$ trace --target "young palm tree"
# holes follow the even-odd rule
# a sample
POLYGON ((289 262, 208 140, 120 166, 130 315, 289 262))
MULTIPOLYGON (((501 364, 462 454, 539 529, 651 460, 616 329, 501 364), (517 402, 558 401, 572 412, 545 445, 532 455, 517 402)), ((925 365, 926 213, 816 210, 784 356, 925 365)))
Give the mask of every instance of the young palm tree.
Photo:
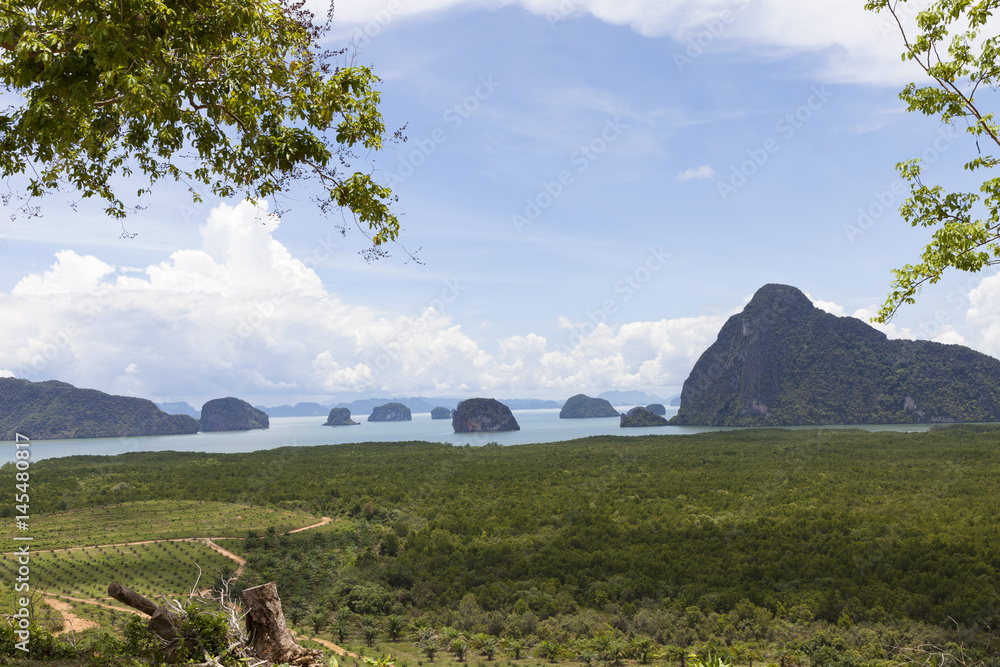
POLYGON ((397 615, 391 615, 384 618, 382 624, 382 628, 388 636, 390 641, 397 641, 405 628, 405 623, 401 617, 397 615))
POLYGON ((639 660, 640 664, 648 664, 649 657, 655 647, 655 643, 651 637, 641 636, 633 639, 629 644, 629 650, 633 657, 639 660))
POLYGON ((512 638, 504 640, 504 647, 506 652, 515 660, 520 660, 521 654, 525 649, 526 647, 522 639, 515 638, 512 638))
POLYGON ((364 615, 357 623, 360 632, 367 646, 369 647, 373 646, 374 641, 379 629, 379 624, 377 619, 371 615, 364 615))
POLYGON ((449 650, 453 653, 459 662, 465 662, 467 654, 470 648, 468 643, 465 638, 460 636, 452 641, 449 646, 449 650))
POLYGON ((333 620, 332 631, 338 636, 338 643, 342 644, 350 629, 350 621, 347 614, 343 613, 337 613, 333 620))
POLYGON ((550 640, 546 640, 539 643, 535 648, 535 655, 540 658, 551 662, 555 662, 561 652, 561 647, 556 643, 550 640))
POLYGON ((434 662, 434 656, 440 648, 439 641, 436 635, 427 637, 417 644, 423 651, 430 662, 434 662))
POLYGON ((315 634, 319 634, 325 625, 328 619, 322 612, 314 611, 308 618, 308 622, 312 627, 315 634))
POLYGON ((473 650, 482 655, 488 660, 493 660, 497 649, 497 642, 495 637, 485 633, 477 633, 469 638, 469 643, 473 650))

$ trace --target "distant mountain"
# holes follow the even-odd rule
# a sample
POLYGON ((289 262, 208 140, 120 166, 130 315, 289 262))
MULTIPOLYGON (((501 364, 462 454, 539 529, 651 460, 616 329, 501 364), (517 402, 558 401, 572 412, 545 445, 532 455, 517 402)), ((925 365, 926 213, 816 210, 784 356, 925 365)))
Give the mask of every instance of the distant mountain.
POLYGON ((560 409, 561 403, 553 400, 531 399, 500 399, 500 402, 507 406, 511 410, 553 409, 560 409))
POLYGON ((60 381, 31 382, 27 380, 11 378, 0 378, 0 438, 11 442, 17 433, 36 439, 87 438, 182 434, 198 433, 200 422, 187 415, 170 415, 161 410, 150 400, 132 397, 117 396, 91 389, 81 389, 60 381))
MULTIPOLYGON (((453 411, 463 399, 451 397, 411 397, 409 398, 372 398, 355 400, 349 403, 345 402, 338 403, 335 407, 348 407, 354 415, 368 415, 375 407, 391 402, 398 402, 409 408, 412 413, 431 413, 434 407, 445 407, 453 411)), ((552 400, 530 399, 500 399, 502 403, 512 410, 543 409, 560 409, 561 403, 552 400)))
POLYGON ((200 419, 200 412, 191 406, 186 402, 164 402, 155 404, 158 408, 167 414, 178 415, 185 415, 190 416, 195 419, 200 419))
POLYGON ((413 413, 430 413, 434 407, 446 404, 439 400, 433 404, 419 398, 371 398, 367 399, 356 400, 349 403, 339 403, 334 407, 345 407, 349 409, 353 415, 370 415, 376 407, 392 402, 400 403, 408 408, 413 413))
POLYGON ((599 394, 597 398, 602 398, 608 400, 612 405, 625 406, 642 406, 654 403, 666 403, 666 399, 640 391, 609 391, 599 394))
POLYGON ((328 416, 330 408, 314 402, 299 402, 295 406, 283 405, 274 407, 254 406, 255 408, 264 412, 270 417, 274 418, 278 417, 319 416, 328 416))
POLYGON ((1000 422, 1000 361, 960 345, 948 345, 925 341, 894 340, 854 317, 838 317, 815 307, 802 292, 791 286, 771 284, 761 288, 742 311, 725 322, 715 343, 702 354, 683 386, 681 405, 671 424, 726 426, 744 426, 960 422, 1000 422))
MULTIPOLYGON (((424 397, 414 397, 410 399, 397 399, 406 404, 408 400, 417 401, 422 401, 428 405, 435 407, 444 407, 450 410, 454 410, 462 399, 458 398, 424 397)), ((422 412, 425 410, 414 410, 412 406, 409 406, 413 412, 422 412)))
POLYGON ((670 397, 669 400, 669 405, 673 407, 679 406, 681 402, 681 397, 680 393, 670 397))

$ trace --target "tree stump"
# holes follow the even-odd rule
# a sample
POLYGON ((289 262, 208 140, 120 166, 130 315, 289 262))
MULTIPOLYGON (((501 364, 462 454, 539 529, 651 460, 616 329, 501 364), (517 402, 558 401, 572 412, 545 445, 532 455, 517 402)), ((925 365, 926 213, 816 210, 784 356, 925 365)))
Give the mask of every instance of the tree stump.
POLYGON ((254 653, 259 657, 277 664, 284 663, 297 667, 305 667, 309 665, 323 665, 322 651, 303 648, 297 645, 288 630, 275 583, 271 582, 266 584, 246 589, 242 593, 242 599, 247 610, 246 621, 246 628, 254 653))

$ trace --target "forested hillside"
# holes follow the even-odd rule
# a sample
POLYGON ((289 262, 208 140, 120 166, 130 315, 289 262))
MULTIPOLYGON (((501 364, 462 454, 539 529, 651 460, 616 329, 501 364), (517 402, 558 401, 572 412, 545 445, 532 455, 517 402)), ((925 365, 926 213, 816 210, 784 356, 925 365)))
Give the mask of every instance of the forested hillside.
POLYGON ((200 427, 198 420, 186 415, 165 414, 151 401, 142 398, 110 395, 96 390, 79 388, 59 381, 34 382, 13 378, 0 378, 0 438, 13 442, 16 432, 34 439, 114 437, 197 433, 200 427))

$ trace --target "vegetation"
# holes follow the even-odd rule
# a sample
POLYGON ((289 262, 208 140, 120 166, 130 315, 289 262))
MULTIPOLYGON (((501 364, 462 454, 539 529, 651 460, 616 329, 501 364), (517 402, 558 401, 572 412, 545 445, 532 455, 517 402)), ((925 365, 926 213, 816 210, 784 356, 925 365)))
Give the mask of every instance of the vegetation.
MULTIPOLYGON (((887 11, 899 26, 904 44, 903 59, 917 63, 933 82, 927 85, 908 84, 899 95, 909 110, 940 118, 941 122, 962 124, 975 143, 976 156, 964 166, 970 174, 981 169, 989 171, 1000 165, 1000 158, 988 152, 1000 146, 1000 127, 983 102, 983 96, 996 92, 1000 77, 1000 63, 997 58, 1000 37, 989 33, 988 23, 1000 3, 996 0, 936 0, 917 12, 917 33, 909 36, 901 19, 911 12, 907 0, 869 0, 864 7, 870 11, 887 11)), ((1000 262, 1000 182, 992 173, 978 187, 978 192, 947 192, 940 186, 925 186, 921 161, 917 158, 898 163, 895 168, 910 183, 911 195, 900 208, 901 217, 913 226, 936 228, 918 263, 895 270, 890 293, 874 321, 887 322, 902 304, 912 304, 923 285, 936 283, 949 267, 973 273, 1000 262)))
POLYGON ((130 207, 116 194, 120 185, 138 177, 140 197, 165 178, 186 185, 195 201, 201 201, 200 188, 225 199, 240 195, 257 201, 286 191, 296 183, 313 181, 322 189, 321 207, 346 207, 354 213, 376 247, 397 237, 400 223, 387 207, 392 193, 372 180, 368 168, 351 173, 352 146, 365 152, 381 148, 385 134, 376 77, 366 67, 337 66, 337 54, 319 46, 327 29, 298 3, 269 0, 233 7, 220 3, 166 3, 150 0, 43 3, 6 0, 0 5, 0 83, 20 98, 0 116, 0 175, 28 174, 28 197, 37 197, 67 185, 86 197, 102 198, 109 215, 123 217, 130 207))
POLYGON ((717 340, 701 356, 684 384, 680 408, 671 423, 692 425, 745 426, 961 422, 1000 422, 1000 361, 963 346, 911 340, 893 340, 856 318, 838 317, 816 308, 800 290, 786 285, 762 286, 740 314, 732 316, 721 329, 717 340))
POLYGON ((232 397, 209 400, 202 406, 200 422, 202 431, 238 431, 269 428, 269 418, 266 413, 254 407, 245 401, 232 397))
MULTIPOLYGON (((134 542, 211 536, 215 538, 244 538, 248 531, 262 532, 271 526, 281 533, 318 522, 319 518, 308 514, 210 501, 160 500, 156 501, 140 501, 32 516, 31 534, 38 548, 54 549, 134 542)), ((0 538, 0 552, 16 551, 17 543, 12 540, 0 538)), ((0 516, 7 518, 14 516, 14 507, 0 504, 0 516)))
MULTIPOLYGON (((1000 455, 995 446, 999 428, 954 426, 921 433, 757 429, 683 436, 597 437, 564 443, 476 448, 424 443, 383 443, 294 448, 226 455, 159 452, 43 460, 32 464, 32 483, 38 502, 82 507, 142 497, 242 501, 338 516, 344 520, 288 536, 275 530, 247 533, 237 551, 249 561, 234 589, 276 581, 292 627, 372 656, 390 652, 400 663, 502 660, 612 665, 625 661, 660 663, 688 656, 691 667, 762 662, 810 667, 883 667, 920 658, 919 645, 965 652, 968 667, 995 658, 996 587, 1000 558, 1000 528, 990 519, 1000 513, 1000 455)), ((58 554, 95 582, 108 576, 76 551, 58 554)), ((127 556, 150 564, 145 577, 156 577, 152 560, 163 548, 150 545, 127 556)), ((45 577, 56 566, 40 554, 45 577)), ((194 550, 195 543, 170 543, 194 550)))
POLYGON ((667 425, 668 421, 663 417, 653 413, 642 407, 634 407, 620 417, 620 427, 638 427, 661 426, 667 425))
POLYGON ((663 404, 659 403, 652 403, 644 408, 649 412, 650 412, 656 415, 664 416, 666 413, 666 408, 663 404))
POLYGON ((431 412, 431 418, 437 420, 450 419, 452 416, 452 412, 450 409, 443 407, 435 407, 431 412))
POLYGON ((619 413, 606 399, 589 397, 583 394, 578 394, 569 398, 562 407, 559 414, 559 418, 597 418, 618 417, 619 413))
POLYGON ((460 402, 452 414, 452 425, 455 433, 484 432, 495 432, 518 431, 520 428, 510 409, 502 403, 495 399, 479 398, 472 398, 460 402))
POLYGON ((0 437, 13 442, 16 432, 34 439, 113 437, 197 433, 200 422, 186 415, 169 415, 161 411, 152 401, 133 397, 115 396, 91 389, 80 389, 59 381, 31 382, 27 380, 11 378, 0 378, 0 437))
POLYGON ((390 403, 373 408, 368 419, 369 422, 397 421, 412 421, 412 415, 410 409, 401 403, 395 402, 390 403))
MULTIPOLYGON (((201 543, 172 541, 138 545, 79 548, 63 551, 36 551, 31 558, 31 577, 36 588, 48 595, 99 600, 104 604, 125 608, 122 604, 107 598, 108 584, 117 581, 150 598, 163 594, 178 596, 186 594, 200 577, 202 586, 209 587, 219 584, 223 573, 231 574, 237 569, 234 562, 201 543)), ((0 576, 7 582, 15 581, 18 561, 8 558, 0 561, 0 576)))

